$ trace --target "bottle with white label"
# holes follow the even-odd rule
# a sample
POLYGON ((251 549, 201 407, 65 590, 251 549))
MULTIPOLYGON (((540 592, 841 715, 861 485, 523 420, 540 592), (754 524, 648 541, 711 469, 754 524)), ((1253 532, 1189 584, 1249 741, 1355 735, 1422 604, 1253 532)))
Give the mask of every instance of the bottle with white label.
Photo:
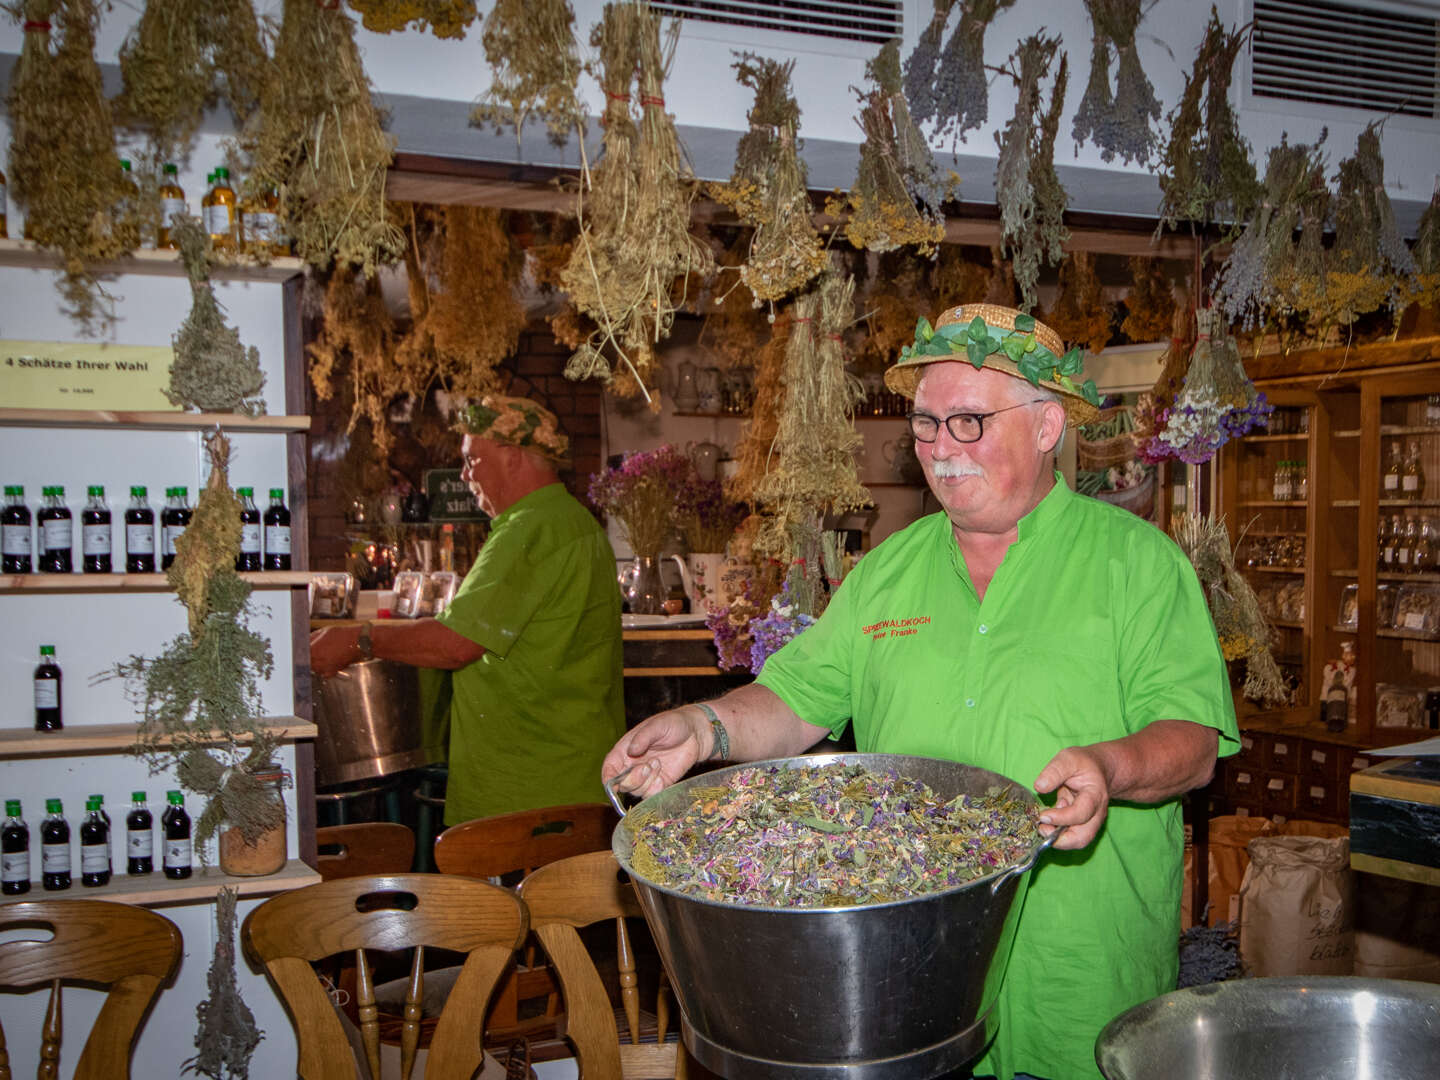
POLYGON ((269 489, 270 504, 264 513, 264 570, 291 570, 291 514, 284 504, 284 491, 280 488, 269 489))
POLYGON ((1401 482, 1404 470, 1400 444, 1397 440, 1391 444, 1388 464, 1382 476, 1382 487, 1381 498, 1389 500, 1401 498, 1401 482))
POLYGON ((51 645, 40 645, 40 662, 34 672, 33 687, 35 714, 35 731, 54 731, 63 729, 62 702, 62 672, 55 659, 55 647, 51 645))
POLYGON ((161 203, 161 217, 157 237, 157 247, 164 249, 173 249, 178 246, 171 234, 171 225, 176 216, 186 213, 185 193, 178 183, 178 169, 175 164, 167 163, 162 168, 161 185, 159 191, 161 203))
POLYGON ((47 815, 40 825, 42 844, 42 886, 47 891, 61 891, 71 888, 70 829, 63 815, 62 801, 57 798, 46 799, 47 815))
POLYGON ((261 571, 261 514, 254 504, 252 487, 242 487, 235 490, 241 504, 241 529, 240 548, 236 558, 235 567, 237 571, 261 571))
POLYGON ((168 503, 161 516, 162 540, 162 555, 161 570, 168 570, 177 554, 176 542, 188 526, 194 513, 188 504, 188 489, 183 486, 167 489, 168 503))
POLYGON ((39 568, 43 573, 71 573, 73 569, 72 553, 73 543, 73 522, 71 512, 64 502, 64 486, 52 486, 42 489, 46 500, 36 516, 40 537, 40 549, 39 568))
POLYGON ((32 572, 32 520, 30 511, 24 500, 24 490, 22 485, 8 485, 4 487, 5 505, 0 510, 0 545, 3 549, 3 564, 0 569, 5 574, 28 574, 32 572))
POLYGON ((147 501, 148 492, 146 486, 132 486, 130 490, 131 502, 125 512, 126 534, 126 573, 153 573, 155 569, 155 538, 154 513, 147 501))
POLYGON ((5 895, 19 895, 30 892, 30 838, 27 825, 21 815, 21 804, 19 800, 5 800, 6 819, 0 829, 0 880, 0 891, 5 895))
POLYGON ((213 183, 202 200, 202 223, 209 237, 212 250, 233 253, 238 250, 239 226, 236 194, 230 184, 228 167, 220 166, 215 169, 213 183))
POLYGON ((112 546, 111 513, 105 501, 103 486, 92 485, 87 488, 87 504, 82 510, 82 570, 86 573, 110 573, 112 569, 112 546))
POLYGON ((165 877, 172 879, 182 879, 190 877, 192 872, 192 855, 191 822, 183 804, 183 794, 177 790, 167 791, 167 808, 162 816, 162 828, 165 834, 164 843, 163 870, 165 877))
POLYGON ((132 807, 126 818, 127 875, 145 875, 153 872, 153 824, 152 815, 146 804, 146 793, 142 791, 132 792, 132 807))
POLYGON ((87 813, 80 826, 80 845, 82 886, 99 887, 109 883, 111 876, 109 826, 102 814, 99 796, 92 795, 87 800, 86 809, 87 813))

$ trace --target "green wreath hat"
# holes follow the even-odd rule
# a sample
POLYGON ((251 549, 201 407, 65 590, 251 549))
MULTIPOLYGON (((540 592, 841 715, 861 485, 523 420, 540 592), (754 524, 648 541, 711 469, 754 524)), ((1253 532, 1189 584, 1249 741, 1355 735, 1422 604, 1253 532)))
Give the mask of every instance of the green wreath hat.
POLYGON ((918 319, 914 344, 903 348, 899 359, 884 374, 888 389, 913 399, 925 365, 939 361, 968 360, 977 370, 987 367, 1059 393, 1072 426, 1088 423, 1098 418, 1100 397, 1092 379, 1078 385, 1075 378, 1081 375, 1083 350, 1077 347, 1065 352, 1062 339, 1050 328, 1018 310, 990 304, 967 304, 945 310, 933 326, 925 317, 918 319))
POLYGON ((483 397, 478 404, 471 404, 460 416, 457 427, 464 433, 519 447, 541 455, 558 467, 564 465, 568 451, 568 437, 559 431, 557 417, 546 408, 527 398, 491 394, 483 397))

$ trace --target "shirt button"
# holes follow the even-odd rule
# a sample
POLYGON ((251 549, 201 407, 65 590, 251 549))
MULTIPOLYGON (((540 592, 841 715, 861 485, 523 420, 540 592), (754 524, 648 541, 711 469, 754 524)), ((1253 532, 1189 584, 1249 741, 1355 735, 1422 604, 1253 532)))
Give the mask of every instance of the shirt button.
POLYGON ((978 625, 978 631, 981 635, 988 633, 988 626, 984 624, 978 625))
POLYGON ((964 704, 968 707, 975 707, 975 702, 973 698, 967 698, 964 704))

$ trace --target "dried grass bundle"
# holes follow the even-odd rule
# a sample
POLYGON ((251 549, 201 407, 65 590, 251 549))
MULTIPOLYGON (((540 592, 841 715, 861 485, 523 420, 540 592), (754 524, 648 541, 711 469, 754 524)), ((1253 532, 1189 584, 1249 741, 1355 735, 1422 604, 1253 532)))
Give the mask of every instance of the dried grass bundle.
MULTIPOLYGON (((902 348, 913 343, 917 314, 931 312, 935 305, 924 265, 913 260, 906 260, 898 269, 873 281, 874 287, 863 300, 865 332, 860 338, 856 364, 863 370, 881 371, 893 363, 902 348)), ((959 251, 955 246, 941 251, 959 251)))
POLYGON ((473 126, 492 125, 497 132, 507 125, 514 126, 518 143, 521 129, 532 112, 544 116, 551 142, 564 146, 573 133, 583 139, 587 117, 578 97, 577 85, 582 66, 574 33, 574 14, 567 0, 498 0, 484 21, 482 40, 491 71, 491 86, 482 102, 472 110, 470 121, 473 126))
POLYGON ((113 319, 109 297, 88 265, 125 256, 138 244, 138 233, 125 223, 120 207, 129 192, 116 153, 112 118, 94 51, 99 15, 95 0, 23 0, 24 36, 21 54, 12 73, 7 107, 10 119, 9 180, 15 200, 25 211, 28 232, 35 242, 58 253, 63 261, 59 287, 66 313, 80 324, 83 333, 99 336, 113 319), (58 42, 52 54, 50 46, 51 17, 58 23, 58 42))
POLYGON ((398 335, 380 290, 378 278, 362 276, 354 267, 340 266, 332 274, 325 289, 323 325, 315 340, 307 348, 311 384, 319 401, 327 401, 338 392, 347 391, 351 399, 347 435, 352 434, 361 418, 368 421, 377 455, 386 455, 393 441, 385 416, 390 402, 405 391, 405 384, 392 363, 398 335))
MULTIPOLYGON (((1387 304, 1397 310, 1412 291, 1416 262, 1400 235, 1385 185, 1378 124, 1370 124, 1360 133, 1354 155, 1340 162, 1335 207, 1335 239, 1328 262, 1323 301, 1305 309, 1311 313, 1312 321, 1348 323, 1387 304)), ((1296 292, 1305 300, 1311 299, 1303 287, 1296 292)))
POLYGON ((898 38, 887 42, 873 61, 867 63, 867 76, 874 85, 867 91, 855 90, 862 106, 858 123, 864 134, 857 179, 845 199, 834 199, 826 211, 840 217, 848 206, 849 215, 844 234, 855 247, 881 252, 912 244, 921 255, 933 255, 944 234, 945 223, 941 204, 959 180, 953 172, 943 180, 927 143, 912 121, 901 88, 898 38))
POLYGON ((420 31, 430 30, 439 39, 462 39, 478 14, 476 0, 347 0, 350 7, 362 16, 362 26, 374 33, 389 33, 407 30, 412 24, 420 31))
POLYGON ((341 8, 320 6, 313 0, 286 0, 273 63, 261 93, 261 108, 241 136, 241 148, 254 161, 247 191, 279 190, 281 230, 292 238, 296 254, 319 270, 334 264, 358 266, 367 275, 402 256, 405 237, 388 216, 384 198, 385 179, 396 141, 384 131, 354 39, 353 23, 341 8))
POLYGON ((1161 118, 1161 106, 1141 66, 1135 41, 1136 31, 1142 16, 1142 0, 1085 0, 1093 27, 1091 73, 1076 114, 1071 132, 1077 146, 1090 138, 1101 150, 1102 160, 1109 162, 1118 154, 1124 162, 1146 163, 1157 150, 1158 139, 1150 123, 1161 118), (1114 48, 1118 62, 1115 91, 1112 96, 1109 78, 1110 50, 1114 48))
MULTIPOLYGON (((977 302, 987 296, 993 269, 969 257, 963 245, 942 245, 935 273, 935 290, 941 304, 948 306, 977 302)), ((914 328, 912 318, 911 335, 903 344, 910 344, 913 339, 914 328)), ((1003 256, 997 260, 997 267, 1004 263, 1003 256)))
POLYGON ((1425 306, 1433 306, 1440 302, 1440 185, 1438 185, 1420 220, 1412 253, 1417 268, 1415 295, 1415 301, 1425 306))
POLYGON ((1101 284, 1095 269, 1093 253, 1076 251, 1072 253, 1061 266, 1059 273, 1059 289, 1055 304, 1043 319, 1063 340, 1072 345, 1084 345, 1091 354, 1099 354, 1108 342, 1111 332, 1112 305, 1105 301, 1101 284))
POLYGON ((771 339, 756 353, 753 404, 750 419, 742 425, 735 456, 737 463, 736 473, 727 483, 727 495, 733 500, 753 504, 757 502, 756 491, 766 475, 777 463, 773 455, 773 447, 787 393, 783 375, 793 322, 792 308, 778 313, 770 327, 771 339))
POLYGON ((957 26, 941 52, 934 51, 954 1, 936 0, 932 21, 906 64, 906 92, 917 123, 933 118, 937 123, 937 135, 952 134, 952 147, 956 140, 963 140, 966 132, 983 126, 988 118, 988 92, 984 61, 984 38, 987 28, 998 12, 1012 6, 1016 0, 961 0, 961 14, 957 26))
POLYGON ((747 261, 741 269, 741 279, 759 302, 777 301, 808 285, 826 266, 825 252, 812 220, 812 206, 806 189, 806 166, 799 156, 798 133, 800 111, 790 87, 795 60, 783 62, 746 53, 733 65, 740 83, 755 90, 754 104, 747 115, 749 130, 737 143, 736 165, 729 183, 709 185, 710 194, 754 229, 747 261))
POLYGON ((1177 305, 1169 281, 1159 261, 1140 257, 1130 257, 1132 287, 1126 298, 1126 316, 1121 326, 1122 333, 1132 342, 1140 343, 1165 340, 1171 333, 1177 305))
POLYGON ((1067 196, 1054 170, 1053 155, 1068 77, 1066 53, 1059 52, 1059 38, 1046 38, 1036 34, 1024 40, 1003 70, 1020 88, 1015 113, 997 140, 999 147, 996 174, 997 198, 1001 213, 1003 243, 1008 247, 1021 296, 1020 307, 1027 312, 1034 310, 1041 263, 1056 264, 1070 235, 1062 222, 1067 196), (1058 51, 1059 59, 1051 89, 1049 109, 1042 109, 1041 80, 1047 76, 1058 51))
POLYGON ((869 494, 859 483, 854 453, 864 443, 853 424, 853 410, 865 394, 859 381, 847 372, 843 333, 853 317, 853 278, 831 271, 822 276, 816 287, 796 301, 782 378, 786 391, 773 446, 778 461, 756 486, 755 495, 764 508, 765 524, 755 542, 755 548, 791 562, 796 528, 817 526, 825 512, 840 514, 872 504, 869 494))
POLYGON ((1181 99, 1169 117, 1171 133, 1160 163, 1162 226, 1173 228, 1180 221, 1207 223, 1223 220, 1244 221, 1262 194, 1247 141, 1239 135, 1238 122, 1228 95, 1235 60, 1250 34, 1249 27, 1227 32, 1213 6, 1210 20, 1191 72, 1187 76, 1181 99))

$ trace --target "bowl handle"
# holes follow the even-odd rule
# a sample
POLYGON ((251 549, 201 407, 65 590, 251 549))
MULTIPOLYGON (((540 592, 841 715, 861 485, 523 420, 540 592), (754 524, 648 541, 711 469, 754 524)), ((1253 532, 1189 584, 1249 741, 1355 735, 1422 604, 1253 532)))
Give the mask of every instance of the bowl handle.
POLYGON ((624 779, 637 767, 644 762, 636 762, 612 777, 602 782, 606 794, 610 802, 622 819, 626 816, 626 809, 622 804, 620 798, 615 789, 615 785, 624 779))
POLYGON ((1063 825, 1054 828, 1050 834, 1043 838, 1042 842, 1027 860, 1009 868, 992 882, 991 889, 992 896, 996 894, 1006 881, 1013 877, 1029 871, 1036 863, 1041 853, 1053 846, 1056 841, 1067 826, 1063 825))

